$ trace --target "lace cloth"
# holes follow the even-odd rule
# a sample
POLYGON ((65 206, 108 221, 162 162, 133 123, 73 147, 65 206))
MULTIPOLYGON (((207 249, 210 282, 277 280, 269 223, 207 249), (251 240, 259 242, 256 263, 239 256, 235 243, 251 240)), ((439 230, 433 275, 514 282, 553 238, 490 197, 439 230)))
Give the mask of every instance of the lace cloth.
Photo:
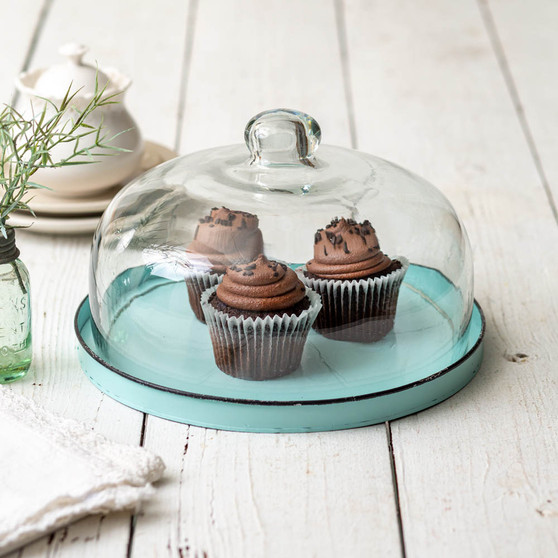
POLYGON ((117 510, 137 508, 141 501, 153 494, 152 483, 162 476, 165 466, 159 457, 140 447, 131 447, 111 442, 75 421, 58 417, 42 409, 30 400, 15 394, 9 388, 1 387, 0 392, 0 470, 3 474, 0 483, 0 556, 30 541, 89 514, 106 513, 117 510))

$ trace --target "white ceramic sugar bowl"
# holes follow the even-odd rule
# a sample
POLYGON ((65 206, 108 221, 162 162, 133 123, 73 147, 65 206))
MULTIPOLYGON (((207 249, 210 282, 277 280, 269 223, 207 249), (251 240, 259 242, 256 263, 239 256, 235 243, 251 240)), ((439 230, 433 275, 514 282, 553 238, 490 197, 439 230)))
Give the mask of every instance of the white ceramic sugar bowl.
MULTIPOLYGON (((101 70, 82 62, 82 58, 87 51, 86 47, 73 43, 62 46, 59 52, 68 58, 66 62, 46 69, 37 69, 22 73, 16 81, 17 89, 30 99, 35 111, 43 109, 46 98, 59 106, 71 83, 71 90, 78 92, 72 104, 78 110, 83 109, 94 96, 96 83, 100 89, 106 86, 106 96, 116 95, 114 99, 117 103, 102 107, 92 113, 87 122, 96 128, 102 123, 102 132, 106 139, 118 135, 108 143, 113 146, 129 151, 97 150, 97 153, 109 152, 110 156, 96 157, 96 162, 92 164, 71 166, 53 169, 42 169, 36 172, 33 178, 35 182, 51 188, 49 195, 74 198, 91 196, 120 183, 124 182, 138 172, 140 165, 143 149, 142 137, 136 123, 123 104, 124 93, 131 84, 131 80, 114 69, 101 70)), ((52 152, 53 160, 60 160, 72 152, 74 144, 60 144, 52 152)))

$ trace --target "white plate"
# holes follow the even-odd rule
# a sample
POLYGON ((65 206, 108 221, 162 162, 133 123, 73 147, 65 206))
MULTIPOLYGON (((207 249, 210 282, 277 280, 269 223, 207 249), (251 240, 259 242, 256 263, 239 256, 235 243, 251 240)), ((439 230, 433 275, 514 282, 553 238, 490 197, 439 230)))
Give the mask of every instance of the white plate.
MULTIPOLYGON (((102 213, 116 194, 123 187, 121 183, 103 192, 85 198, 68 198, 55 195, 50 191, 41 189, 34 192, 30 205, 41 220, 46 213, 50 217, 72 215, 93 215, 102 213)), ((144 141, 144 154, 143 154, 140 168, 136 176, 164 162, 176 157, 176 153, 168 148, 150 141, 144 141)))
POLYGON ((48 190, 37 190, 29 204, 40 217, 47 216, 57 217, 66 216, 75 216, 96 215, 101 214, 108 206, 110 202, 122 187, 120 184, 100 193, 83 199, 77 198, 70 199, 52 195, 48 190))
POLYGON ((42 216, 34 217, 30 214, 16 212, 10 215, 10 225, 21 227, 27 227, 31 226, 30 231, 38 233, 49 233, 63 235, 92 234, 95 231, 101 215, 82 217, 56 217, 42 216))

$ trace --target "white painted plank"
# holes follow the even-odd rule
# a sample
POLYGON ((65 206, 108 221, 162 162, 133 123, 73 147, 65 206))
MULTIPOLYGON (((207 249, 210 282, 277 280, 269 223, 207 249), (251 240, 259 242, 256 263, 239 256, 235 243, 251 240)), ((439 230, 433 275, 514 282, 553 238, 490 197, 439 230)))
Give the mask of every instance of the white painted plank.
POLYGON ((199 3, 194 43, 190 67, 181 141, 181 152, 197 151, 204 148, 243 142, 244 127, 250 118, 261 111, 276 108, 289 108, 301 110, 313 116, 321 124, 324 143, 350 145, 349 130, 342 78, 333 3, 314 0, 305 2, 270 0, 265 2, 208 0, 199 3))
POLYGON ((43 2, 36 0, 0 0, 0 11, 3 23, 2 29, 3 47, 0 51, 0 103, 10 103, 14 90, 14 79, 20 73, 25 62, 25 58, 35 30, 40 20, 41 10, 43 2))
POLYGON ((555 286, 558 231, 475 2, 456 3, 439 0, 427 3, 346 1, 347 28, 359 146, 402 164, 431 179, 450 197, 471 235, 476 265, 476 296, 484 307, 488 321, 485 362, 479 376, 462 393, 435 408, 392 424, 407 556, 554 556, 558 551, 558 511, 555 466, 558 456, 555 367, 557 356, 558 297, 555 286), (516 352, 528 355, 524 362, 514 362, 516 352))
MULTIPOLYGON (((22 258, 31 271, 34 321, 34 362, 27 379, 12 385, 14 390, 31 397, 40 404, 65 416, 81 420, 110 439, 133 444, 139 443, 143 416, 103 395, 92 386, 81 371, 77 359, 73 320, 76 308, 88 291, 89 251, 90 239, 86 237, 71 239, 22 232, 17 236, 22 258)), ((170 2, 146 3, 139 9, 131 9, 129 4, 98 0, 94 10, 84 12, 82 6, 68 0, 61 0, 53 4, 31 62, 31 68, 58 62, 57 47, 64 42, 77 39, 89 45, 101 65, 112 65, 132 74, 137 80, 130 92, 129 105, 146 137, 171 145, 175 134, 179 89, 179 72, 172 69, 180 66, 183 50, 187 5, 170 2), (88 25, 82 25, 85 16, 88 25)), ((98 517, 89 518, 25 548, 22 556, 75 556, 76 552, 87 555, 125 556, 129 537, 129 514, 119 514, 102 520, 98 517)))
POLYGON ((558 199, 558 138, 556 132, 558 128, 558 104, 556 100, 558 65, 558 3, 552 0, 538 0, 536 5, 518 0, 482 0, 483 11, 486 18, 492 17, 496 30, 496 40, 500 42, 513 84, 519 96, 520 109, 524 114, 528 128, 527 135, 531 134, 535 145, 536 154, 540 159, 545 176, 553 193, 555 204, 558 199))
POLYGON ((137 521, 132 557, 154 556, 158 553, 173 556, 277 557, 394 556, 399 554, 398 545, 391 541, 395 510, 390 482, 385 475, 386 448, 383 444, 383 426, 342 432, 295 435, 243 434, 189 427, 149 417, 145 445, 167 458, 168 482, 160 487, 156 501, 137 521))
MULTIPOLYGON (((301 435, 251 435, 190 428, 149 417, 145 445, 162 456, 169 468, 169 483, 162 486, 155 503, 137 520, 132 557, 153 556, 162 547, 167 555, 252 557, 265 556, 397 556, 401 553, 386 437, 383 425, 346 432, 301 435), (188 435, 188 452, 183 453, 188 435)), ((333 3, 301 2, 201 2, 198 7, 182 131, 182 151, 241 141, 245 122, 259 110, 285 106, 305 110, 317 118, 324 132, 325 142, 349 145, 350 137, 333 3)))

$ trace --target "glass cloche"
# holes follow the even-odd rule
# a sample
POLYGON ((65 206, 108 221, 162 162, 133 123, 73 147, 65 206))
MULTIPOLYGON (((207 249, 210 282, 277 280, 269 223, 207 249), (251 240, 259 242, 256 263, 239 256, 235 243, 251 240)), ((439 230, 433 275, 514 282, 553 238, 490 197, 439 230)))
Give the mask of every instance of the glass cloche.
POLYGON ((473 377, 481 363, 484 319, 474 299, 471 250, 465 230, 448 200, 431 184, 393 163, 351 149, 322 145, 318 123, 305 113, 281 109, 261 113, 249 120, 244 133, 245 143, 186 155, 152 169, 125 187, 105 211, 92 243, 89 295, 75 316, 82 366, 93 382, 110 395, 130 406, 178 421, 219 428, 254 431, 300 431, 333 429, 377 423, 428 407, 452 395, 473 377))

